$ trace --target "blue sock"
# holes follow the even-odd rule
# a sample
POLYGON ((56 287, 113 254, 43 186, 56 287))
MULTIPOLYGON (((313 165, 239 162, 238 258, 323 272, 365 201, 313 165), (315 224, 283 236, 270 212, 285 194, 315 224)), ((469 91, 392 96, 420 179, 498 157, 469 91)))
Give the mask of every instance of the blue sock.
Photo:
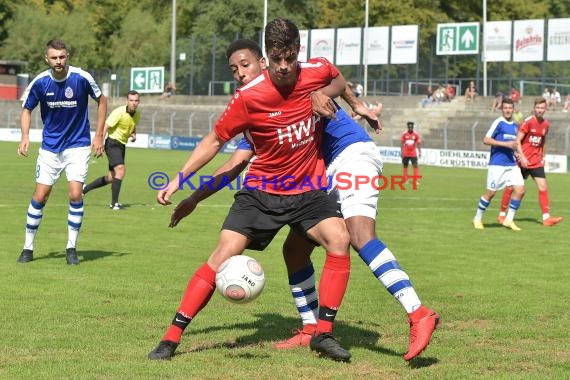
POLYGON ((359 255, 364 262, 370 269, 376 278, 383 284, 390 294, 396 298, 402 305, 408 314, 420 307, 421 303, 411 283, 407 274, 402 270, 394 256, 382 241, 376 238, 371 240, 360 250, 359 255))
POLYGON ((318 295, 315 284, 315 274, 313 265, 310 262, 309 265, 297 272, 293 274, 289 277, 289 283, 292 295, 298 311, 303 321, 303 325, 310 324, 316 324, 318 316, 318 295))

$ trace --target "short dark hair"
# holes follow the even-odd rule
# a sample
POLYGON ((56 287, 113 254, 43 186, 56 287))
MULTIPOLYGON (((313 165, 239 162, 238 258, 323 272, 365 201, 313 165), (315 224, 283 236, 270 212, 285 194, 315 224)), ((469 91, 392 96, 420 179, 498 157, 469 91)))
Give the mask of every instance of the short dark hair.
POLYGON ((50 49, 61 50, 65 50, 69 52, 66 44, 63 40, 59 39, 53 39, 49 41, 48 41, 46 45, 46 50, 52 48, 50 49))
POLYGON ((282 18, 276 18, 267 24, 265 28, 265 38, 266 52, 273 49, 282 50, 298 50, 300 47, 300 34, 296 25, 290 20, 282 18))
POLYGON ((127 97, 130 95, 139 95, 139 93, 135 90, 130 90, 129 92, 128 90, 127 97))
POLYGON ((408 127, 411 126, 413 127, 414 126, 414 122, 410 121, 408 121, 407 124, 408 127))
POLYGON ((506 104, 514 105, 514 103, 512 99, 508 97, 506 98, 504 98, 502 103, 503 105, 506 104))
POLYGON ((246 49, 250 51, 255 55, 258 60, 262 58, 263 54, 261 49, 258 44, 254 41, 249 39, 237 39, 231 43, 227 49, 226 53, 226 57, 229 61, 230 56, 237 51, 240 50, 246 49))

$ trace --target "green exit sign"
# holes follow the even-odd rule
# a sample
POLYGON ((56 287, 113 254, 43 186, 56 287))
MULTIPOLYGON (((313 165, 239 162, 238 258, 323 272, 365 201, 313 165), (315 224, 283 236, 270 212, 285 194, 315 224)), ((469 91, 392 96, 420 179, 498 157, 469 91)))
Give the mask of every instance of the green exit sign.
POLYGON ((437 55, 461 55, 478 54, 479 50, 480 28, 479 23, 476 22, 472 23, 458 23, 438 24, 437 29, 437 55))

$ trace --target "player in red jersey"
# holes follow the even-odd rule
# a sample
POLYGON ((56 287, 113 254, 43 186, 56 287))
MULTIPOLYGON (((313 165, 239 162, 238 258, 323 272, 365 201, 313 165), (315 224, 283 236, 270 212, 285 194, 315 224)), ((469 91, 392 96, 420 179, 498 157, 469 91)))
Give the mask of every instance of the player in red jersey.
POLYGON ((403 168, 403 174, 407 180, 409 179, 408 166, 411 161, 413 168, 413 180, 415 184, 419 183, 418 179, 422 177, 419 174, 418 157, 421 157, 421 138, 419 134, 414 131, 414 123, 408 120, 407 125, 407 131, 404 132, 401 137, 401 152, 403 168))
POLYGON ((325 167, 319 148, 323 126, 320 118, 312 116, 311 93, 330 83, 338 84, 338 97, 344 90, 346 82, 335 67, 325 59, 315 59, 305 63, 299 63, 300 38, 298 28, 289 20, 279 18, 270 22, 265 28, 265 44, 269 63, 268 70, 237 91, 211 133, 206 136, 196 148, 180 171, 167 188, 158 192, 157 201, 164 205, 171 203, 170 198, 190 175, 210 161, 225 142, 239 133, 243 133, 256 151, 257 159, 252 163, 242 190, 236 194, 235 200, 223 225, 218 244, 206 262, 192 276, 173 321, 160 343, 148 356, 150 360, 168 360, 172 358, 185 329, 202 308, 206 306, 214 292, 216 271, 223 261, 232 256, 241 254, 245 248, 263 250, 282 227, 288 225, 299 233, 323 246, 327 252, 319 286, 320 309, 316 330, 310 342, 311 349, 334 360, 349 360, 351 355, 337 342, 332 334, 334 320, 346 290, 350 271, 349 235, 336 205, 319 186, 326 187, 325 167))
MULTIPOLYGON (((561 217, 555 217, 550 215, 550 210, 548 189, 544 167, 545 163, 544 158, 546 154, 545 145, 550 123, 544 116, 548 104, 544 98, 540 97, 535 99, 534 104, 534 114, 525 119, 518 130, 517 135, 517 141, 519 142, 518 155, 518 161, 524 179, 528 178, 529 174, 534 180, 538 189, 538 197, 539 203, 542 213, 542 222, 544 226, 552 226, 559 223, 564 219, 561 217)), ((502 198, 501 209, 498 219, 501 224, 506 214, 506 209, 512 193, 512 188, 506 188, 502 198)))

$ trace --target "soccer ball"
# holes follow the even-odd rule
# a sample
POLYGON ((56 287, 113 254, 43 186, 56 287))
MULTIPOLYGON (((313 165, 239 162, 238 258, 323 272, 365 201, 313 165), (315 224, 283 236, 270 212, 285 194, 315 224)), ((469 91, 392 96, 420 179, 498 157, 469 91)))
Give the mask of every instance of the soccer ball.
POLYGON ((257 298, 262 291, 265 283, 264 271, 258 261, 248 256, 242 255, 238 255, 228 259, 221 264, 216 274, 216 287, 225 299, 235 303, 247 303, 257 298))

